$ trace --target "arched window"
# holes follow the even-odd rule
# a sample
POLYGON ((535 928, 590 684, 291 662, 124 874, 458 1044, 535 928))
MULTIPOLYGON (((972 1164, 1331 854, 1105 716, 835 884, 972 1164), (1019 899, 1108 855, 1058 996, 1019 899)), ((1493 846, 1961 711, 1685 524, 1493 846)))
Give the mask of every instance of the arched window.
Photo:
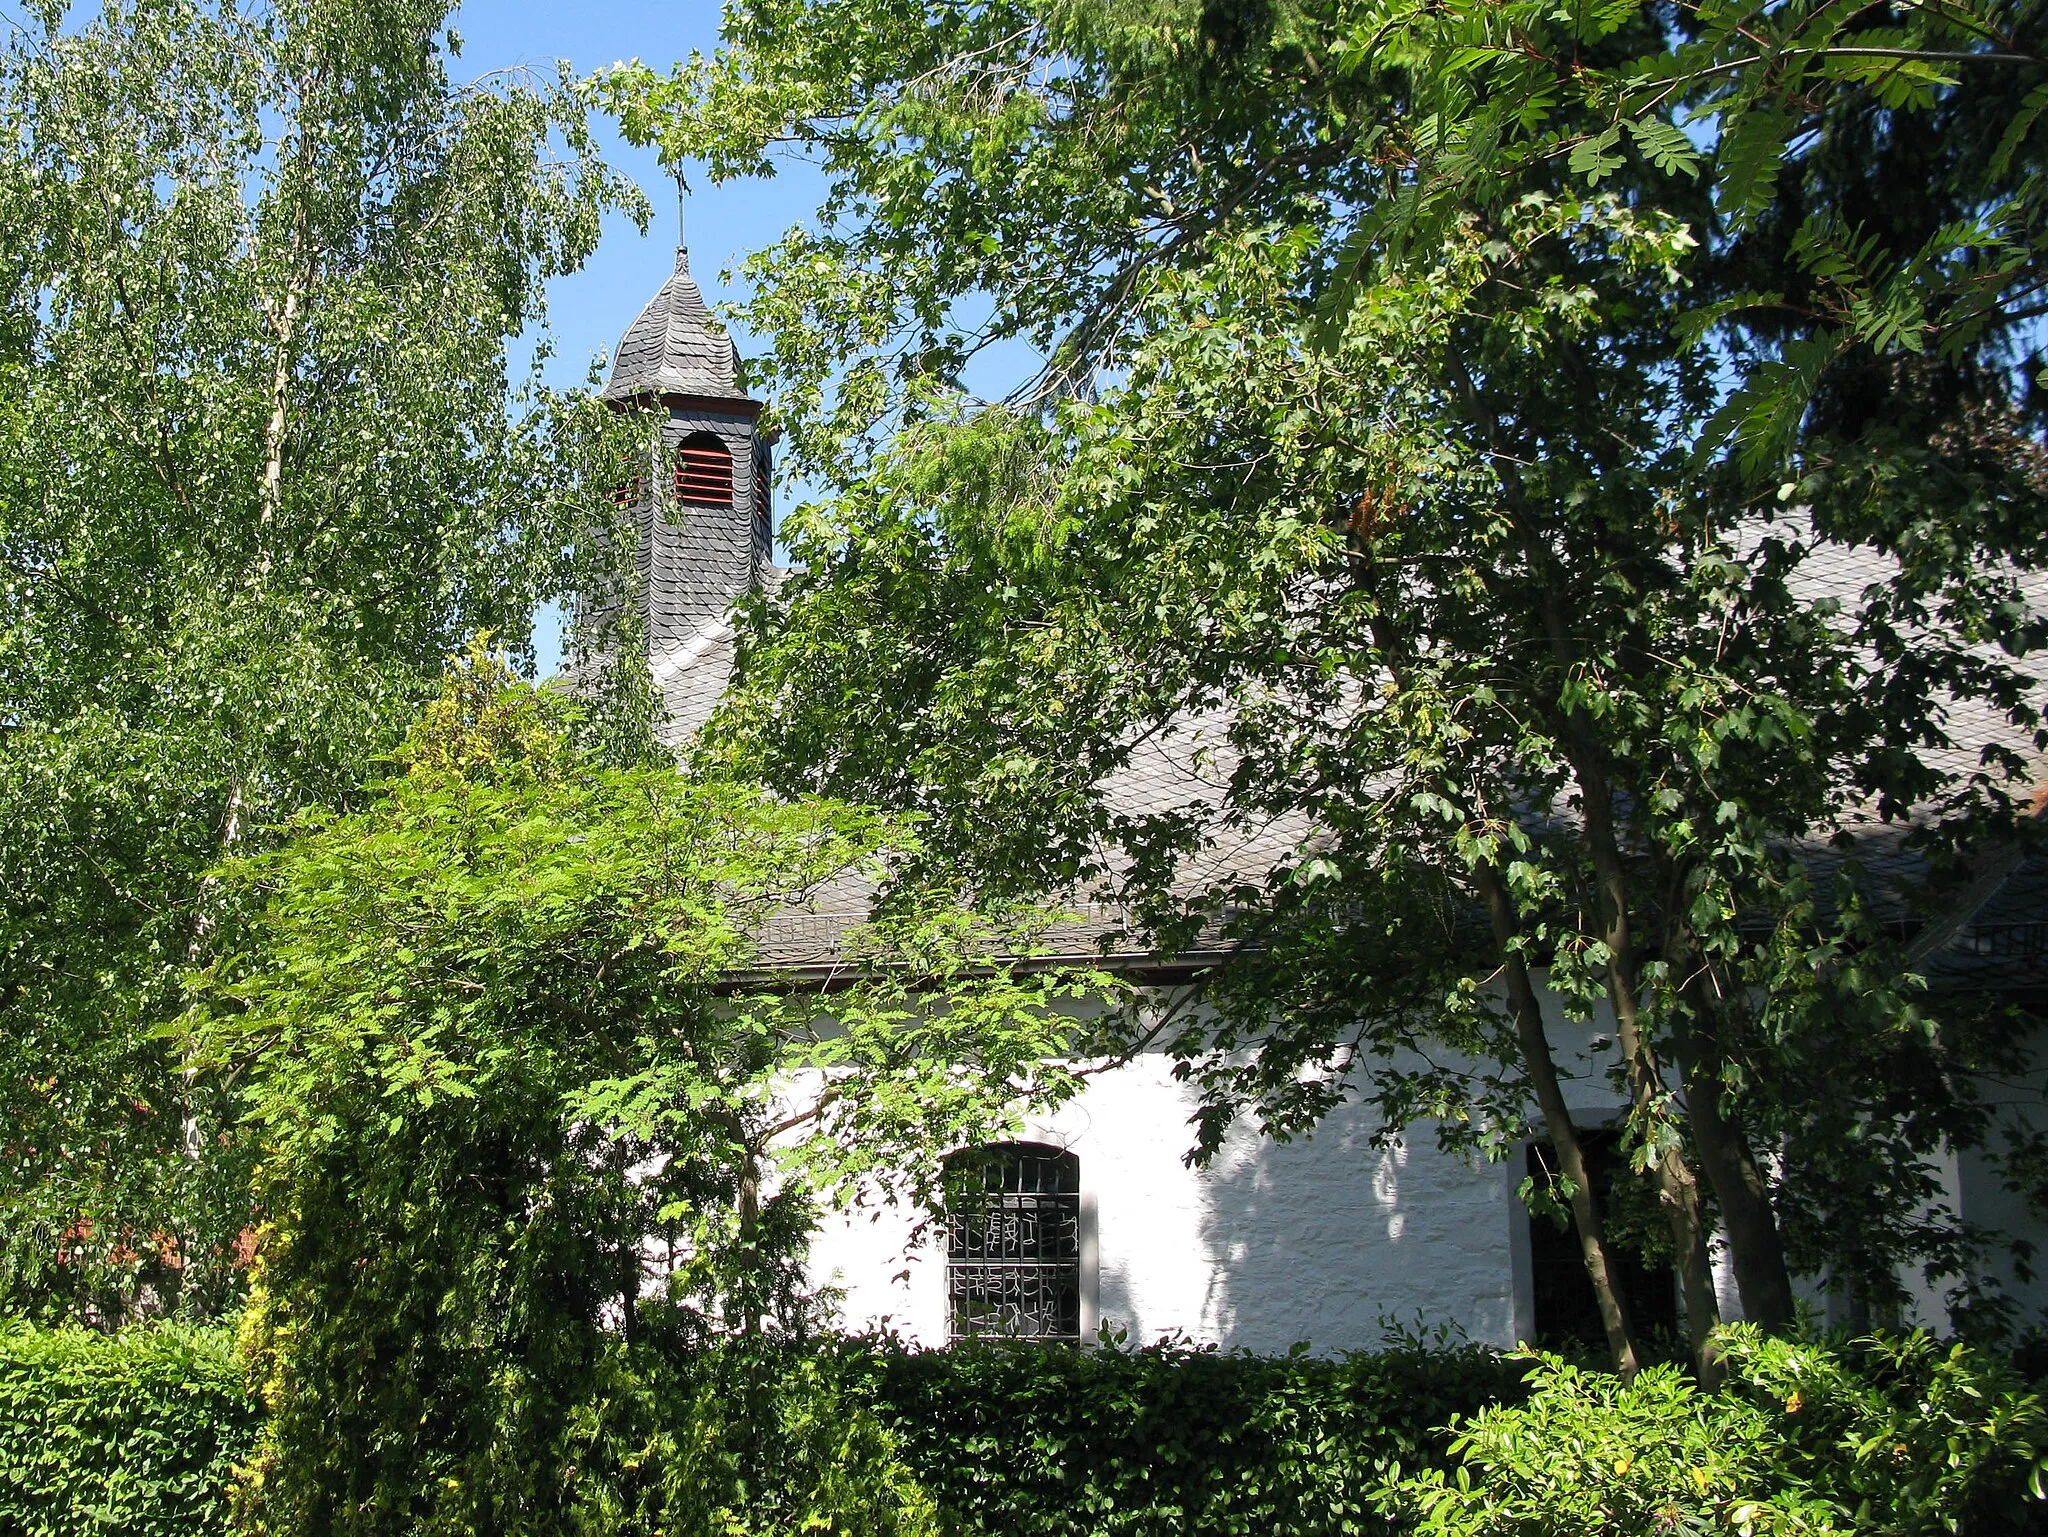
POLYGON ((687 505, 728 507, 733 501, 733 468, 730 450, 716 434, 701 431, 685 439, 678 448, 675 461, 674 494, 678 502, 687 505))
POLYGON ((1080 1196, 1078 1159, 1069 1152, 1037 1143, 1004 1143, 957 1153, 948 1159, 948 1285, 951 1338, 984 1335, 1076 1341, 1080 1334, 1080 1196))

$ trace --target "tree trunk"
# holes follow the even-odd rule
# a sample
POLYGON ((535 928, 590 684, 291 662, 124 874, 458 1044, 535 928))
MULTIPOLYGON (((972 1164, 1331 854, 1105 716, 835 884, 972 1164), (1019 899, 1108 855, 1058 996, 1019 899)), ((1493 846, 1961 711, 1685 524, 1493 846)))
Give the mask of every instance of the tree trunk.
MULTIPOLYGON (((1766 1182, 1738 1129, 1722 1112, 1717 1060, 1687 1061, 1688 1044, 1679 1043, 1679 1066, 1686 1093, 1685 1122, 1722 1209, 1746 1314, 1762 1327, 1781 1333, 1795 1318, 1788 1274, 1766 1182)), ((1586 839, 1601 897, 1603 938, 1609 949, 1609 988, 1638 1115, 1651 1108, 1664 1089, 1662 1070, 1640 1024, 1640 996, 1628 905, 1628 880, 1613 819, 1613 800, 1592 735, 1578 711, 1562 710, 1568 756, 1580 788, 1586 839)), ((1720 1320, 1696 1179, 1678 1148, 1665 1149, 1656 1164, 1660 1198, 1672 1228, 1686 1308, 1689 1340, 1703 1383, 1719 1378, 1706 1337, 1720 1320)), ((1521 526, 1531 565, 1542 586, 1544 619, 1555 658, 1567 670, 1579 661, 1549 564, 1525 521, 1521 526)))
MULTIPOLYGON (((1612 820, 1612 803, 1597 745, 1582 713, 1559 698, 1555 705, 1566 754, 1581 792, 1587 846, 1597 882, 1602 937, 1609 954, 1607 978, 1629 1085, 1633 1118, 1644 1135, 1651 1135, 1665 1089, 1661 1067, 1641 1025, 1639 979, 1633 954, 1626 874, 1612 820)), ((1702 1384, 1711 1386, 1720 1376, 1709 1336, 1719 1320, 1697 1183, 1679 1147, 1660 1148, 1652 1168, 1673 1238, 1693 1358, 1702 1384)), ((1552 658, 1567 678, 1583 661, 1565 611, 1560 575, 1550 550, 1530 518, 1517 463, 1526 456, 1499 452, 1500 418, 1455 354, 1452 368, 1486 438, 1488 456, 1499 478, 1502 503, 1517 529, 1552 658)))
POLYGON ((743 1332, 751 1340, 761 1333, 762 1308, 759 1242, 760 1184, 760 1160, 758 1151, 750 1144, 745 1144, 738 1189, 738 1217, 742 1250, 747 1270, 741 1289, 743 1312, 743 1332))
MULTIPOLYGON (((1534 985, 1514 941, 1520 936, 1520 921, 1500 870, 1489 861, 1474 865, 1474 877, 1487 907, 1515 1026, 1518 1050, 1563 1172, 1575 1191, 1569 1200, 1581 1252, 1616 1372, 1631 1379, 1642 1366, 1613 1257, 1605 1239, 1603 1218, 1552 1057, 1534 985)), ((1374 617, 1373 636, 1385 664, 1398 675, 1400 650, 1383 616, 1374 617)))
MULTIPOLYGON (((203 961, 206 948, 220 923, 212 902, 219 885, 219 877, 211 871, 201 879, 195 893, 192 929, 184 957, 187 969, 196 969, 203 961)), ((203 1152, 202 1137, 193 1092, 198 1077, 194 1050, 189 1044, 182 1054, 178 1073, 182 1148, 187 1161, 198 1162, 203 1152)), ((222 859, 233 853, 244 832, 244 792, 239 780, 231 785, 219 844, 222 859)))
MULTIPOLYGON (((1599 888, 1602 937, 1608 949, 1608 993, 1614 1011, 1630 1089, 1632 1112, 1645 1136, 1653 1128, 1666 1087, 1655 1049, 1642 1028, 1625 874, 1613 828, 1608 788, 1584 746, 1573 754, 1573 770, 1579 781, 1587 842, 1599 888)), ((1719 1379, 1709 1336, 1720 1321, 1697 1182, 1679 1147, 1660 1148, 1653 1165, 1660 1201, 1671 1229, 1685 1306, 1688 1340, 1703 1385, 1719 1379)), ((1581 735, 1576 723, 1567 721, 1568 733, 1581 735)))
MULTIPOLYGON (((619 1267, 618 1282, 621 1304, 621 1333, 627 1346, 637 1344, 639 1337, 637 1309, 643 1272, 642 1258, 636 1233, 625 1231, 620 1233, 616 1258, 619 1267)), ((619 1184, 620 1209, 630 1211, 632 1207, 628 1195, 633 1185, 624 1142, 613 1144, 613 1173, 619 1184)))
MULTIPOLYGON (((1580 791, 1585 845, 1594 870, 1600 934, 1608 952, 1607 981, 1630 1091, 1632 1115, 1641 1136, 1651 1136, 1667 1089, 1655 1049, 1642 1028, 1638 969, 1634 958, 1627 875, 1613 821, 1611 791, 1602 770, 1600 752, 1582 713, 1560 699, 1556 707, 1566 754, 1580 791)), ((1652 1170, 1672 1235, 1693 1361, 1703 1386, 1717 1383, 1720 1371, 1709 1338, 1720 1321, 1697 1182, 1679 1146, 1658 1148, 1652 1170)), ((1564 610, 1555 564, 1527 517, 1519 477, 1510 463, 1499 466, 1504 498, 1520 532, 1530 573, 1539 591, 1542 620, 1554 660, 1567 676, 1582 662, 1564 610)))
POLYGON ((302 195, 294 212, 292 240, 283 295, 262 302, 274 336, 274 354, 268 388, 257 518, 259 537, 258 582, 268 575, 271 563, 270 545, 281 504, 283 458, 289 423, 290 394, 301 315, 315 275, 307 208, 302 195))
POLYGON ((1482 862, 1473 871, 1489 911, 1524 1066, 1563 1173, 1574 1189, 1569 1201, 1584 1262, 1617 1373, 1631 1379, 1641 1366, 1615 1264, 1604 1235, 1604 1224, 1576 1130, 1561 1090, 1542 1020, 1539 1002, 1525 964, 1512 945, 1520 927, 1503 879, 1493 864, 1482 862))
POLYGON ((1775 1222, 1768 1184, 1739 1126, 1724 1115, 1719 1056, 1696 1038, 1681 1038, 1676 1048, 1686 1090, 1688 1117, 1702 1166, 1714 1190, 1725 1223, 1745 1317, 1769 1333, 1785 1333, 1796 1322, 1796 1309, 1781 1236, 1775 1222))

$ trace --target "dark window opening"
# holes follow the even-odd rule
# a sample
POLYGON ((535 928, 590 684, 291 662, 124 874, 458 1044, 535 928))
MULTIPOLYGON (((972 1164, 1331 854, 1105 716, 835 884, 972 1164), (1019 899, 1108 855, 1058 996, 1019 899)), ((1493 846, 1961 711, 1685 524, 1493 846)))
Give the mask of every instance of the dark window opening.
POLYGON ((987 1335, 1077 1342, 1080 1335, 1080 1210, 1078 1160, 1073 1154, 1039 1144, 1012 1142, 955 1154, 948 1161, 948 1288, 951 1338, 987 1335))
POLYGON ((614 488, 614 501, 620 509, 629 509, 637 507, 643 499, 643 482, 641 477, 636 475, 620 485, 614 488))
MULTIPOLYGON (((1579 1243, 1576 1223, 1567 1218, 1562 1226, 1545 1214, 1531 1211, 1529 1225, 1534 1307, 1534 1344, 1544 1348, 1586 1347, 1605 1352, 1606 1337, 1579 1243)), ((1648 1264, 1625 1243, 1626 1221, 1619 1221, 1616 1180, 1629 1178, 1618 1131, 1608 1128, 1581 1128, 1578 1135, 1620 1277, 1624 1304, 1636 1335, 1648 1343, 1661 1335, 1676 1338, 1680 1329, 1675 1274, 1667 1264, 1648 1264)), ((1546 1144, 1530 1145, 1526 1171, 1541 1187, 1559 1178, 1554 1151, 1546 1144)))
POLYGON ((685 440, 676 451, 674 488, 676 500, 682 504, 706 506, 730 506, 733 499, 733 468, 730 450, 715 434, 698 433, 685 440))

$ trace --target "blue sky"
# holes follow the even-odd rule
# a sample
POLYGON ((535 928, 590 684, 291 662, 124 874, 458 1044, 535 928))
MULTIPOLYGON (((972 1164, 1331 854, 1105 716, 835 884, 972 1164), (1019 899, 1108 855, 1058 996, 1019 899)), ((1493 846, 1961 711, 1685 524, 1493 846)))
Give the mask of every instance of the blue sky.
MULTIPOLYGON (((675 0, 659 5, 633 0, 587 0, 581 4, 539 3, 535 0, 470 0, 453 17, 463 52, 450 71, 458 80, 522 65, 552 72, 554 59, 566 59, 583 75, 618 60, 637 58, 661 71, 696 49, 708 53, 716 46, 721 7, 710 0, 675 0)), ((638 181, 654 208, 654 219, 645 237, 626 218, 614 218, 587 267, 550 288, 550 327, 556 350, 545 371, 549 382, 562 387, 583 382, 593 354, 609 348, 670 272, 676 235, 675 189, 651 150, 630 149, 603 120, 597 124, 613 164, 638 181)), ((772 180, 712 186, 701 176, 692 177, 688 235, 693 273, 713 305, 733 293, 720 274, 812 213, 822 190, 820 177, 803 165, 791 165, 772 180)), ((560 615, 543 611, 535 635, 540 675, 554 671, 560 656, 560 615)), ((735 331, 743 353, 750 343, 744 331, 735 331)))

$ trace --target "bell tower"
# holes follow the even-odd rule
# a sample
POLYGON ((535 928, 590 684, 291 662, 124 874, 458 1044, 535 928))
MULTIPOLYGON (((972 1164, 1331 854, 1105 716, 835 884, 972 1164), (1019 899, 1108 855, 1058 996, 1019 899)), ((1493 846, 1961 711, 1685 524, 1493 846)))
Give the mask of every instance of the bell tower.
POLYGON ((738 385, 738 354, 728 334, 709 311, 689 271, 687 248, 678 245, 674 272, 622 336, 602 398, 617 408, 656 408, 661 429, 652 474, 636 478, 620 493, 636 524, 650 668, 669 708, 671 734, 679 737, 701 724, 724 687, 731 663, 730 608, 767 572, 772 556, 769 443, 757 429, 761 406, 738 385))

